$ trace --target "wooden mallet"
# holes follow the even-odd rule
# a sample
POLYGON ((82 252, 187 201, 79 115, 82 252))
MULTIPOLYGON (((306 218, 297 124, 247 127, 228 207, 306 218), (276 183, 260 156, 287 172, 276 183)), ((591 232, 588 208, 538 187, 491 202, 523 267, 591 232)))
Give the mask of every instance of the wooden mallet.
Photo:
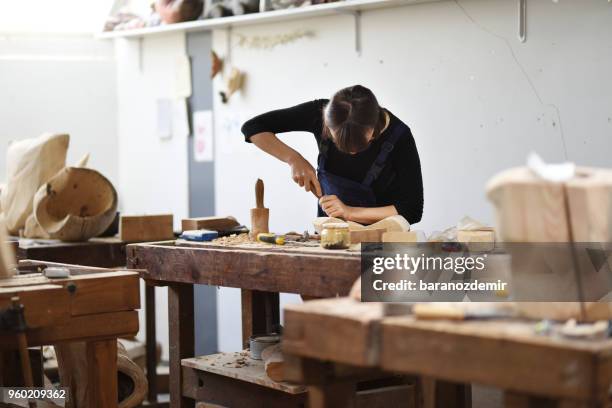
POLYGON ((251 215, 251 238, 256 239, 258 233, 268 233, 269 231, 268 223, 269 219, 269 209, 264 207, 264 184, 262 180, 258 179, 255 186, 256 202, 256 208, 251 209, 250 213, 251 215))

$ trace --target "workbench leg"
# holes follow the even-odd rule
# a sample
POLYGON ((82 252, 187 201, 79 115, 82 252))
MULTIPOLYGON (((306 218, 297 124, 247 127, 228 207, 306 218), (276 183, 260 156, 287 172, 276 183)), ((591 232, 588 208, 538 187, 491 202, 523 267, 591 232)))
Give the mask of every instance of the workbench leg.
POLYGON ((559 400, 551 398, 541 397, 513 392, 507 390, 504 394, 504 407, 509 408, 603 408, 608 406, 607 401, 602 401, 599 403, 590 403, 581 401, 567 400, 559 400))
POLYGON ((437 380, 430 377, 421 377, 419 380, 419 399, 423 408, 467 408, 471 407, 471 385, 467 384, 455 383, 437 380))
POLYGON ((86 351, 88 378, 88 393, 89 399, 87 407, 96 408, 115 408, 118 406, 117 365, 117 338, 110 338, 112 339, 92 341, 86 343, 86 351))
POLYGON ((308 387, 308 404, 310 408, 351 408, 355 407, 356 385, 354 382, 334 382, 336 383, 314 385, 308 387))
POLYGON ((241 294, 242 326, 242 333, 243 347, 248 347, 249 337, 254 334, 264 334, 274 330, 279 327, 280 321, 279 293, 257 291, 242 289, 241 294))
POLYGON ((146 353, 146 373, 148 384, 147 402, 152 403, 157 402, 157 367, 158 363, 157 358, 156 321, 155 300, 155 287, 145 282, 145 317, 146 323, 145 331, 146 353))
POLYGON ((170 408, 193 408, 195 404, 194 400, 182 396, 182 378, 181 359, 194 357, 194 292, 193 285, 181 283, 174 283, 168 286, 168 300, 169 338, 170 380, 169 378, 170 408))

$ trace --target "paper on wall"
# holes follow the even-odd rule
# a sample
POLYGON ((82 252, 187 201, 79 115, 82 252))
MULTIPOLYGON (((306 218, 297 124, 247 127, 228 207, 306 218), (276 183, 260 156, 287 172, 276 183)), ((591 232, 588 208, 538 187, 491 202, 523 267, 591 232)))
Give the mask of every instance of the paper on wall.
POLYGON ((197 162, 213 161, 213 116, 212 111, 207 110, 205 111, 196 111, 193 115, 193 126, 194 138, 193 142, 194 160, 197 162))

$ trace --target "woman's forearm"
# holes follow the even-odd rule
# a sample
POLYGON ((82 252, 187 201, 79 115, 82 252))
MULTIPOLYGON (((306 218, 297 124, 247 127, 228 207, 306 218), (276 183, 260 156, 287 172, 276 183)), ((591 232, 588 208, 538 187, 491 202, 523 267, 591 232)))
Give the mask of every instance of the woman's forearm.
POLYGON ((388 206, 380 207, 349 207, 348 217, 347 221, 352 221, 363 224, 369 224, 377 222, 385 218, 398 214, 396 207, 393 204, 388 206))
POLYGON ((297 157, 302 157, 299 153, 278 139, 274 133, 268 132, 263 132, 251 136, 250 141, 255 144, 258 148, 284 162, 289 163, 297 157))

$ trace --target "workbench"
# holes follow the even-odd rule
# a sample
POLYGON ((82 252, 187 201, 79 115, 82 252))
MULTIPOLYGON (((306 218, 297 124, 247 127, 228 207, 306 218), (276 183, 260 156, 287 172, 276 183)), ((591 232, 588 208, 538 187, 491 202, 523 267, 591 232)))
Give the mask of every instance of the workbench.
MULTIPOLYGON (((8 308, 13 297, 19 297, 18 302, 23 305, 27 327, 26 333, 28 346, 58 345, 76 342, 85 342, 87 373, 91 386, 85 390, 89 407, 96 408, 117 407, 117 337, 135 336, 139 327, 137 310, 140 306, 139 279, 138 272, 118 271, 102 272, 95 268, 71 267, 71 277, 50 280, 39 273, 17 275, 11 278, 0 279, 0 309, 8 308)), ((17 339, 13 334, 3 331, 0 335, 0 352, 13 351, 17 349, 17 339)))
MULTIPOLYGON (((226 246, 210 243, 190 243, 178 241, 132 244, 126 246, 129 268, 144 270, 140 275, 151 285, 168 286, 170 370, 170 395, 172 407, 194 407, 194 400, 185 395, 184 390, 199 384, 185 384, 181 360, 194 357, 194 284, 242 288, 242 336, 245 342, 252 333, 261 334, 270 326, 271 313, 275 324, 279 320, 278 303, 278 292, 293 293, 316 297, 333 297, 347 294, 355 280, 360 276, 360 253, 343 250, 325 250, 318 247, 305 247, 277 246, 262 244, 249 244, 226 246), (274 302, 273 311, 265 310, 271 298, 274 302)), ((147 314, 155 310, 147 306, 147 314)), ((154 292, 150 285, 147 290, 154 292)))
MULTIPOLYGON (((63 242, 58 240, 32 239, 19 239, 15 237, 10 237, 9 244, 14 249, 17 260, 36 260, 46 262, 51 262, 73 266, 78 265, 105 268, 126 267, 126 242, 116 237, 92 238, 84 242, 63 242)), ((149 385, 147 401, 154 406, 157 402, 159 374, 157 375, 155 331, 155 321, 149 321, 155 318, 155 313, 146 313, 149 307, 154 309, 154 291, 145 289, 146 337, 147 378, 149 385)), ((158 407, 163 407, 168 405, 160 403, 158 407)))
POLYGON ((409 314, 389 316, 389 305, 377 303, 361 303, 349 298, 317 300, 285 307, 285 327, 282 344, 286 372, 291 380, 308 385, 313 407, 351 406, 354 396, 354 380, 374 372, 391 372, 417 375, 423 379, 419 399, 428 403, 424 406, 449 408, 469 406, 469 400, 461 385, 474 383, 496 387, 503 390, 506 407, 608 407, 609 390, 612 383, 612 339, 581 340, 534 333, 535 321, 514 319, 457 321, 439 320, 418 320, 409 314))

